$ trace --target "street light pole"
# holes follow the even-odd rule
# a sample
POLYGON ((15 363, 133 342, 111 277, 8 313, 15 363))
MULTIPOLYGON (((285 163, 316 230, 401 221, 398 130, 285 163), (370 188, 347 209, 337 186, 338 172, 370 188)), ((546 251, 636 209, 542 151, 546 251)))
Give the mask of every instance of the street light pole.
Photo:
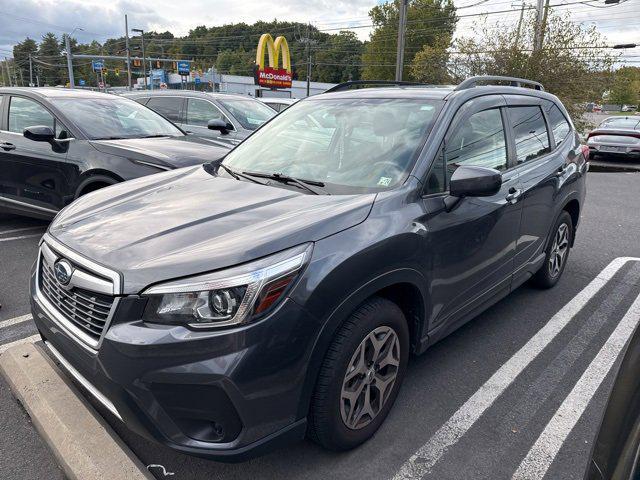
POLYGON ((30 77, 30 81, 29 86, 32 87, 34 86, 33 77, 33 70, 32 57, 30 53, 29 56, 29 63, 30 77))
POLYGON ((407 19, 406 17, 408 0, 400 0, 399 22, 398 35, 396 65, 395 80, 398 81, 402 81, 404 59, 405 37, 406 23, 407 19))
POLYGON ((126 57, 127 69, 128 85, 129 90, 132 90, 131 62, 130 54, 128 21, 126 13, 125 16, 125 35, 126 57))
POLYGON ((142 58, 143 56, 142 63, 143 67, 144 85, 145 90, 147 89, 147 85, 146 66, 146 62, 144 40, 144 31, 141 29, 132 29, 133 32, 136 32, 141 34, 142 49, 142 58))
POLYGON ((70 88, 72 89, 75 87, 73 71, 72 63, 72 59, 70 43, 70 37, 68 34, 64 34, 65 39, 65 43, 67 62, 69 81, 70 88))

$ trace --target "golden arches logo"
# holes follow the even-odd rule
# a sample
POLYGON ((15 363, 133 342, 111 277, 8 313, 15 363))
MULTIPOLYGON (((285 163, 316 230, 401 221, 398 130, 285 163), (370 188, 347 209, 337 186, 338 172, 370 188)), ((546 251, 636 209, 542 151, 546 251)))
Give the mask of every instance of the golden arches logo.
POLYGON ((282 55, 282 69, 290 74, 292 73, 289 47, 285 37, 279 35, 274 41, 271 35, 267 33, 261 36, 258 45, 256 57, 256 64, 260 70, 265 70, 265 53, 268 53, 269 62, 268 67, 277 70, 280 58, 280 52, 282 55))

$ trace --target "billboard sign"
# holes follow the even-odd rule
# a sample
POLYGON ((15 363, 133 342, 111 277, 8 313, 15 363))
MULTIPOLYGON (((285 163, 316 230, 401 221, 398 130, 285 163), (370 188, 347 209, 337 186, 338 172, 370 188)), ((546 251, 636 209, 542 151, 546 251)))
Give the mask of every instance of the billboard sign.
POLYGON ((263 34, 259 40, 254 71, 254 79, 256 84, 270 88, 290 88, 292 85, 292 71, 289 47, 285 37, 281 36, 277 37, 274 41, 270 34, 263 34), (282 68, 279 68, 279 64, 280 56, 282 59, 282 68), (265 64, 265 54, 268 55, 268 64, 265 64))
POLYGON ((190 62, 188 61, 178 61, 177 64, 178 75, 188 76, 190 73, 190 62))

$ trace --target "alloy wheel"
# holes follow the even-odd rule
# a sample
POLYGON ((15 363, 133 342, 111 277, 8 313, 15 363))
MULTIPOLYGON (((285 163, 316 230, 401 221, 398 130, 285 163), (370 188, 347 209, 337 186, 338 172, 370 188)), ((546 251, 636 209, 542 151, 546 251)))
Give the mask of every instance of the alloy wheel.
POLYGON ((397 376, 400 363, 400 344, 398 336, 393 328, 386 326, 381 326, 370 332, 362 341, 356 349, 348 365, 341 390, 340 407, 342 419, 345 425, 352 430, 358 430, 369 424, 380 412, 388 400, 397 376))
POLYGON ((548 266, 551 277, 556 277, 562 269, 565 260, 569 249, 569 226, 565 223, 561 223, 559 226, 555 235, 549 257, 548 266))

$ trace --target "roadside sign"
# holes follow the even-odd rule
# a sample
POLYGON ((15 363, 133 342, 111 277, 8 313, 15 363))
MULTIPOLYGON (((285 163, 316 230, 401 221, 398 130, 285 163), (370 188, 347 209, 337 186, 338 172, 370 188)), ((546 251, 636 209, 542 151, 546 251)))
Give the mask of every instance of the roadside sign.
POLYGON ((78 83, 80 86, 84 86, 86 85, 86 81, 84 79, 80 79, 79 78, 78 83))
POLYGON ((196 77, 195 80, 195 84, 198 85, 201 83, 201 79, 198 77, 196 77))
POLYGON ((99 72, 103 70, 104 70, 104 60, 100 59, 96 60, 92 60, 92 67, 94 72, 99 72))
POLYGON ((177 64, 177 69, 179 74, 182 75, 189 75, 190 73, 190 62, 188 61, 178 61, 177 64))
POLYGON ((105 86, 104 82, 99 82, 98 86, 100 89, 104 89, 105 87, 105 86))
POLYGON ((167 84, 163 82, 164 83, 160 83, 160 89, 167 89, 167 84))

